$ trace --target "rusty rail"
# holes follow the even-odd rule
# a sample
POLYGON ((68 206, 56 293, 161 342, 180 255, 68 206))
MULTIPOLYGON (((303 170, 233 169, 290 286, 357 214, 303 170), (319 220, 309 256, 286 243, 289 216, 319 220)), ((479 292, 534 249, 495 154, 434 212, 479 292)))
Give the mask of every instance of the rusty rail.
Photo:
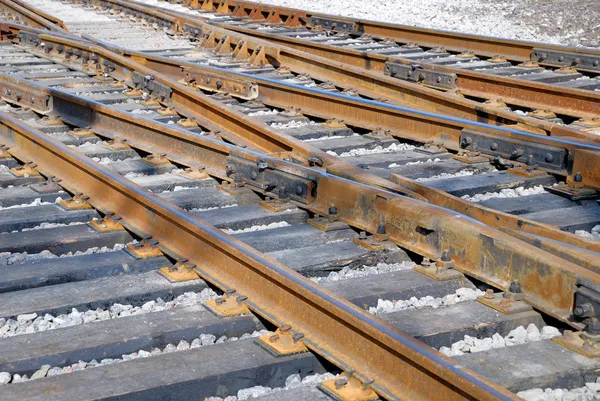
MULTIPOLYGON (((61 178, 66 186, 75 186, 87 195, 95 208, 116 213, 122 218, 123 225, 134 232, 150 235, 159 242, 159 247, 170 254, 185 257, 197 266, 196 271, 198 275, 224 289, 236 288, 237 292, 248 296, 247 304, 250 309, 278 325, 290 324, 295 331, 304 334, 303 342, 311 349, 345 369, 356 368, 357 376, 368 383, 379 394, 390 399, 407 399, 424 400, 441 396, 450 400, 500 400, 517 399, 510 392, 486 381, 420 342, 318 286, 295 272, 199 219, 191 217, 177 207, 155 196, 111 171, 4 113, 0 113, 0 136, 8 144, 11 153, 24 160, 35 160, 41 172, 61 178)), ((286 163, 226 146, 228 152, 250 159, 262 158, 274 166, 286 163)), ((304 170, 305 175, 316 175, 325 186, 340 180, 322 173, 304 170)), ((374 193, 379 191, 366 187, 353 189, 374 193)), ((209 147, 213 141, 204 138, 205 146, 209 147)))
MULTIPOLYGON (((551 50, 582 55, 600 56, 599 52, 592 49, 565 46, 463 33, 359 19, 321 13, 262 3, 234 0, 187 0, 183 3, 190 8, 238 16, 245 16, 258 21, 263 20, 272 23, 280 23, 290 27, 305 26, 313 28, 320 27, 338 32, 347 33, 353 35, 368 35, 375 38, 389 38, 402 43, 410 43, 415 42, 424 47, 431 48, 442 46, 452 51, 460 52, 469 51, 479 55, 491 57, 498 55, 502 55, 513 61, 525 61, 531 58, 534 49, 551 50)), ((542 60, 542 65, 557 66, 569 65, 569 62, 552 64, 542 60)), ((580 70, 587 71, 585 66, 580 66, 580 70)))
MULTIPOLYGON (((563 114, 585 118, 599 117, 600 109, 597 104, 600 100, 600 94, 594 92, 553 86, 549 84, 530 82, 508 77, 499 77, 474 71, 470 71, 418 62, 426 69, 449 73, 456 74, 456 88, 468 96, 491 99, 499 98, 507 103, 527 107, 553 111, 557 114, 563 114)), ((191 26, 204 27, 204 32, 212 30, 208 26, 216 26, 245 35, 250 36, 338 62, 372 71, 377 75, 383 74, 387 57, 377 54, 304 41, 300 39, 285 37, 267 33, 263 31, 249 29, 225 23, 212 22, 208 19, 203 21, 201 16, 196 17, 196 22, 182 22, 193 19, 188 15, 154 6, 141 5, 133 1, 127 0, 140 9, 145 8, 149 9, 160 10, 159 14, 170 15, 179 18, 181 26, 187 24, 191 26)), ((124 2, 119 0, 95 0, 91 2, 119 4, 124 2)), ((412 65, 415 61, 395 58, 394 61, 412 65)), ((253 14, 258 22, 263 21, 261 12, 253 14)), ((480 103, 478 107, 486 107, 480 103)))
MULTIPOLYGON (((232 146, 164 124, 141 118, 114 108, 58 91, 46 89, 36 94, 36 104, 44 105, 68 124, 90 127, 98 135, 113 139, 120 135, 132 146, 151 153, 164 153, 169 160, 188 166, 204 168, 211 174, 229 180, 237 178, 257 192, 276 191, 264 183, 268 182, 283 185, 288 193, 295 194, 297 184, 302 186, 301 196, 292 196, 299 205, 321 215, 327 215, 329 206, 335 204, 341 221, 359 229, 372 233, 384 231, 390 236, 389 240, 402 247, 434 260, 441 260, 443 253, 449 254, 457 270, 502 289, 507 289, 513 280, 520 280, 528 301, 543 311, 576 327, 582 327, 571 315, 577 286, 592 285, 600 286, 600 275, 594 271, 543 250, 453 211, 332 176, 335 171, 325 173, 247 151, 234 150, 232 146), (252 179, 250 174, 258 168, 258 179, 252 179), (223 166, 226 161, 230 165, 226 172, 223 166)), ((521 224, 524 232, 529 228, 529 224, 521 224)), ((581 250, 583 256, 588 251, 581 250)))
POLYGON ((64 32, 69 31, 61 20, 46 13, 41 10, 37 9, 17 0, 0 0, 0 6, 3 10, 0 18, 12 22, 21 23, 34 28, 44 29, 56 32, 64 32))
MULTIPOLYGON (((564 242, 577 247, 569 250, 568 254, 575 258, 579 255, 588 262, 582 264, 594 270, 599 267, 593 254, 587 255, 586 250, 600 252, 600 246, 593 241, 563 232, 553 227, 526 220, 510 215, 491 210, 454 197, 448 194, 394 175, 393 181, 403 185, 399 187, 391 182, 379 179, 377 185, 392 191, 408 193, 417 193, 429 202, 458 211, 494 227, 504 227, 521 230, 564 242)), ((337 96, 334 100, 327 93, 307 88, 284 84, 252 76, 261 84, 260 99, 268 104, 283 106, 297 106, 301 104, 306 113, 324 117, 340 116, 340 113, 350 121, 372 105, 356 99, 337 96)), ((355 125, 372 128, 377 124, 388 122, 379 115, 391 115, 390 124, 384 126, 392 129, 392 133, 401 138, 424 142, 428 140, 439 141, 452 150, 460 149, 461 126, 455 127, 455 135, 451 141, 447 137, 456 121, 440 119, 439 126, 430 121, 428 126, 422 122, 426 114, 405 110, 401 112, 379 103, 371 115, 375 119, 371 122, 357 121, 355 125), (413 131, 397 131, 397 126, 411 126, 413 131)), ((184 77, 186 73, 206 77, 216 73, 226 82, 241 82, 242 76, 192 64, 190 65, 158 57, 127 51, 120 48, 121 52, 155 71, 166 73, 171 79, 171 83, 184 77)), ((34 84, 5 77, 4 82, 18 88, 32 87, 36 91, 44 91, 56 97, 63 97, 62 92, 38 87, 34 84)), ((279 146, 271 150, 285 157, 296 142, 287 145, 289 136, 277 132, 279 146)), ((340 165, 336 167, 328 162, 328 171, 352 179, 362 179, 354 175, 356 170, 340 165)), ((223 136, 243 145, 248 145, 256 149, 261 149, 247 138, 223 133, 223 136)), ((70 40, 57 42, 44 35, 44 42, 56 45, 65 44, 77 45, 79 50, 87 48, 87 44, 81 44, 70 40)), ((306 150, 303 155, 318 154, 331 160, 330 155, 324 155, 306 143, 301 143, 306 150)), ((202 107, 194 109, 201 125, 212 126, 204 118, 202 107)), ((535 140, 541 140, 543 144, 557 144, 550 138, 533 136, 535 140)), ((139 66, 129 63, 121 71, 135 71, 139 66)), ((114 54, 106 53, 108 62, 119 62, 114 54)), ((185 87, 187 98, 194 89, 185 87)), ((245 124, 248 118, 244 115, 241 124, 245 124)), ((190 110, 189 106, 185 105, 184 113, 190 110)), ((592 172, 599 166, 592 164, 592 172)), ((264 123, 257 126, 268 128, 264 123)), ((120 77, 127 80, 130 75, 120 77)), ((58 53, 56 49, 50 55, 58 53)), ((96 50, 96 54, 105 54, 96 50)), ((77 63, 75 68, 82 68, 77 63)), ((560 256, 565 253, 561 249, 560 256)), ((16 101, 13 95, 12 101, 16 101)))

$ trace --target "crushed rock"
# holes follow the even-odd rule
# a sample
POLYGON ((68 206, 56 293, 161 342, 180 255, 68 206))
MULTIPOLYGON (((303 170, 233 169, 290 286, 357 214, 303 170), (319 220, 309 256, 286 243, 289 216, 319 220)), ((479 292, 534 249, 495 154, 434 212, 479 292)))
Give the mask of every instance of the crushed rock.
POLYGON ((395 301, 378 299, 377 306, 369 308, 368 312, 376 315, 390 313, 414 308, 418 309, 427 307, 436 308, 453 305, 461 302, 474 301, 477 297, 485 295, 485 293, 479 289, 459 288, 453 294, 449 294, 441 298, 436 298, 431 296, 427 296, 419 298, 413 297, 407 300, 403 300, 395 301))
POLYGON ((597 225, 593 227, 591 231, 579 230, 575 230, 575 235, 586 238, 594 240, 600 241, 600 225, 597 225))
POLYGON ((508 189, 503 189, 499 192, 487 192, 483 194, 476 194, 472 196, 465 195, 461 198, 475 203, 495 198, 512 198, 528 196, 542 194, 546 192, 543 186, 539 185, 531 188, 518 187, 514 189, 506 188, 508 189))
POLYGON ((311 277, 311 280, 317 283, 322 283, 338 281, 348 279, 364 277, 385 273, 396 271, 412 269, 415 265, 415 263, 410 261, 404 261, 402 262, 389 264, 387 263, 378 263, 377 265, 371 266, 364 265, 360 268, 356 269, 352 269, 347 266, 343 267, 340 271, 330 272, 328 276, 324 277, 311 277))
POLYGON ((510 332, 504 337, 497 333, 490 337, 480 339, 471 336, 465 335, 463 340, 454 343, 449 347, 443 346, 438 350, 443 354, 450 357, 471 353, 486 351, 492 349, 501 348, 554 338, 561 335, 560 331, 555 327, 551 326, 543 326, 541 332, 535 324, 531 323, 526 327, 520 326, 510 332))
POLYGON ((571 389, 557 389, 545 388, 547 389, 536 388, 523 391, 517 393, 518 396, 527 401, 591 401, 600 399, 600 377, 594 382, 589 382, 583 387, 571 389))
POLYGON ((353 149, 347 152, 344 152, 338 155, 335 151, 328 150, 327 153, 333 156, 344 157, 361 156, 366 155, 388 153, 411 150, 416 148, 416 146, 408 144, 402 143, 394 143, 389 146, 385 148, 380 145, 370 149, 364 148, 353 149))
POLYGON ((265 225, 257 225, 242 229, 237 230, 227 229, 222 229, 222 231, 228 234, 237 234, 251 232, 267 230, 285 227, 290 226, 289 222, 283 221, 279 222, 275 222, 265 225))

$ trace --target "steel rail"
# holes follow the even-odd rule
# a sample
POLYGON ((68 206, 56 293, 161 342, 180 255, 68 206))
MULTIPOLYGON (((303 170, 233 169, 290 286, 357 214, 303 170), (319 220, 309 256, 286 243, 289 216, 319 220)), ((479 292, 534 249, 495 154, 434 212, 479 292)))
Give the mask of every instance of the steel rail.
MULTIPOLYGON (((173 33, 181 33, 181 29, 188 30, 192 35, 194 31, 209 31, 215 34, 215 42, 206 47, 220 46, 220 43, 230 40, 233 52, 236 45, 244 44, 251 50, 266 49, 266 56, 272 64, 283 66, 299 74, 305 73, 316 79, 324 81, 334 80, 337 86, 358 90, 361 96, 373 99, 384 99, 394 104, 409 107, 416 107, 434 112, 497 125, 511 125, 524 124, 538 130, 540 134, 568 137, 593 142, 600 142, 598 137, 580 130, 555 124, 544 120, 520 115, 515 113, 449 94, 420 85, 388 77, 384 75, 367 71, 331 61, 326 58, 313 56, 284 47, 275 48, 266 41, 262 41, 243 35, 234 35, 231 31, 200 23, 182 14, 166 16, 162 9, 130 2, 114 1, 95 2, 96 5, 108 4, 117 9, 125 9, 140 20, 146 15, 146 20, 155 24, 158 19, 162 20, 162 26, 168 25, 173 33)), ((222 46, 221 52, 226 52, 226 47, 222 46)), ((527 106, 536 106, 530 102, 527 106)), ((590 116, 582 113, 581 117, 590 116)))
MULTIPOLYGON (((450 400, 517 400, 516 396, 497 385, 488 382, 427 346, 348 302, 321 288, 304 277, 199 219, 188 215, 181 209, 163 200, 124 178, 6 114, 0 113, 0 135, 19 158, 34 160, 45 174, 53 175, 88 195, 93 206, 104 211, 112 211, 120 216, 124 225, 133 231, 150 235, 159 242, 159 247, 171 254, 186 258, 197 266, 196 271, 200 276, 224 289, 234 288, 240 293, 248 295, 247 305, 252 310, 277 324, 290 324, 295 331, 304 333, 303 342, 320 355, 346 369, 353 367, 365 378, 372 379, 371 387, 385 398, 400 400, 424 400, 439 397, 450 400)), ((318 180, 326 185, 341 179, 307 170, 306 174, 318 174, 318 180)), ((259 154, 252 154, 275 164, 282 163, 259 154)), ((365 187, 359 189, 368 192, 379 192, 371 188, 365 187)))
MULTIPOLYGON (((264 193, 269 189, 266 181, 284 187, 298 205, 320 215, 327 215, 330 206, 335 204, 341 221, 357 229, 375 233, 384 229, 393 243, 439 262, 445 252, 449 254, 456 269, 498 288, 507 290, 513 280, 520 280, 527 301, 539 309, 577 328, 583 327, 571 314, 578 285, 600 288, 600 273, 567 260, 454 211, 333 176, 337 171, 323 172, 247 151, 241 151, 230 145, 165 124, 142 118, 99 103, 77 97, 69 93, 46 89, 37 94, 24 84, 27 96, 36 97, 35 104, 43 105, 71 125, 90 128, 98 135, 113 139, 124 137, 130 146, 152 153, 164 153, 170 161, 188 166, 204 168, 211 174, 225 179, 245 181, 248 188, 264 193), (294 196, 298 184, 302 187, 301 195, 294 196), (256 179, 251 178, 253 171, 258 171, 256 179), (229 168, 223 168, 226 161, 229 168)), ((525 231, 528 224, 522 224, 525 231)))
MULTIPOLYGON (((238 16, 245 16, 258 21, 264 20, 274 23, 281 23, 288 27, 303 26, 314 28, 319 26, 337 32, 348 33, 352 35, 368 35, 372 37, 385 39, 390 38, 402 43, 416 43, 427 48, 442 46, 451 51, 462 52, 468 51, 480 55, 490 57, 497 55, 502 55, 513 61, 525 61, 531 59, 534 48, 586 55, 600 56, 600 52, 589 48, 573 47, 530 41, 518 40, 418 27, 333 15, 262 3, 234 0, 184 0, 183 4, 190 8, 238 16)), ((541 64, 551 66, 564 66, 570 63, 548 63, 542 60, 541 64)), ((585 67, 578 67, 582 71, 587 71, 585 67)))
POLYGON ((34 28, 44 29, 56 32, 64 32, 68 31, 63 22, 59 19, 30 6, 17 0, 0 0, 0 6, 3 10, 4 15, 0 18, 17 23, 21 23, 34 28))
MULTIPOLYGON (((553 111, 558 114, 563 114, 580 117, 598 117, 600 110, 598 104, 600 100, 600 95, 596 92, 556 86, 543 83, 531 82, 514 78, 496 76, 475 71, 471 71, 436 65, 428 64, 423 61, 419 63, 423 68, 446 73, 456 74, 456 89, 466 96, 488 99, 500 99, 506 103, 526 107, 553 111)), ((300 39, 285 37, 267 33, 263 31, 248 29, 241 27, 213 22, 217 26, 282 45, 328 59, 383 74, 387 63, 391 58, 375 53, 304 41, 300 39)), ((414 60, 394 58, 394 61, 413 66, 414 60)))
MULTIPOLYGON (((454 74, 456 74, 456 87, 465 95, 477 98, 492 99, 499 98, 507 103, 525 107, 552 111, 559 114, 588 118, 598 117, 600 110, 598 104, 600 100, 600 94, 595 92, 554 86, 549 84, 530 82, 508 77, 501 77, 483 73, 430 64, 420 60, 419 65, 426 69, 454 74)), ((379 75, 383 74, 385 70, 385 63, 391 59, 383 55, 310 42, 299 39, 269 34, 264 31, 249 29, 225 23, 214 22, 199 15, 194 19, 207 25, 216 26, 304 52, 371 71, 379 75)), ((125 0, 135 5, 160 10, 160 14, 170 15, 182 19, 193 19, 188 15, 154 6, 143 5, 132 0, 125 0)), ((410 65, 414 64, 413 60, 394 58, 394 61, 410 65)), ((116 0, 91 0, 97 3, 112 3, 116 4, 116 0)), ((206 26, 204 31, 211 31, 206 26)), ((480 108, 485 106, 479 103, 480 108)))
MULTIPOLYGON (((497 228, 507 227, 545 236, 554 240, 558 240, 577 247, 570 249, 569 253, 575 258, 589 260, 583 265, 593 269, 599 267, 594 254, 588 255, 585 250, 599 252, 600 246, 596 242, 560 231, 554 227, 545 225, 488 209, 454 197, 442 191, 432 189, 407 179, 394 175, 392 181, 397 183, 402 182, 402 186, 435 204, 455 210, 497 228)), ((306 111, 325 117, 339 116, 341 111, 345 117, 359 115, 369 105, 354 98, 338 97, 332 100, 326 92, 277 82, 256 77, 261 86, 261 100, 269 104, 288 106, 306 105, 306 111), (319 114, 324 110, 328 110, 335 104, 330 114, 319 114), (306 100, 300 104, 298 98, 306 100)), ((213 72, 220 73, 218 70, 193 64, 189 65, 158 57, 112 47, 114 51, 119 51, 155 71, 166 73, 173 81, 178 81, 184 73, 190 73, 205 77, 212 76, 213 72)), ((401 138, 424 142, 430 138, 437 141, 441 141, 440 132, 447 132, 451 123, 446 122, 439 130, 435 125, 430 132, 419 132, 419 134, 396 130, 396 126, 413 125, 410 112, 405 120, 393 120, 390 127, 395 135, 401 138)), ((329 165, 328 170, 350 179, 357 179, 352 171, 342 167, 333 167, 329 165)), ((35 84, 4 78, 4 84, 13 82, 13 86, 19 88, 31 87, 36 88, 35 84)), ((225 81, 239 82, 241 78, 240 74, 222 72, 221 78, 225 81)), ((460 131, 459 129, 453 143, 445 143, 449 149, 459 149, 460 131)), ((388 182, 379 182, 379 185, 389 190, 398 191, 397 187, 388 182)), ((308 144, 303 143, 309 154, 319 152, 308 144)), ((384 107, 381 112, 380 108, 373 116, 379 120, 378 113, 385 114, 389 107, 384 107)), ((68 42, 54 42, 43 35, 45 43, 64 44, 68 42)), ((424 114, 417 112, 412 116, 418 121, 423 118, 424 114)), ((281 147, 276 152, 284 154, 289 148, 281 147)), ((282 133, 280 140, 285 143, 289 137, 282 133)), ((52 90, 53 96, 62 96, 60 91, 52 90)), ((245 145, 253 146, 252 142, 236 141, 245 145)), ((556 145, 552 140, 541 138, 547 143, 556 145)), ((108 55, 111 62, 116 60, 108 55)), ((77 47, 80 50, 87 47, 77 47)), ((36 91, 43 90, 37 87, 36 91)), ((12 95, 12 101, 16 100, 12 95)), ((355 123, 360 126, 361 122, 355 123)))
MULTIPOLYGON (((252 47, 280 45, 268 54, 282 66, 320 78, 325 81, 336 81, 345 83, 353 88, 370 90, 377 94, 375 98, 383 97, 411 103, 435 112, 444 110, 448 103, 457 109, 452 114, 469 112, 468 118, 478 121, 493 123, 501 118, 511 122, 516 119, 549 132, 554 130, 557 135, 565 128, 539 119, 520 116, 514 113, 423 86, 384 75, 386 57, 377 54, 307 42, 300 39, 288 38, 224 23, 213 22, 200 16, 195 17, 156 6, 147 5, 130 0, 87 0, 90 4, 128 10, 133 14, 149 13, 154 16, 166 15, 177 18, 178 26, 173 29, 181 29, 199 38, 208 38, 208 47, 215 47, 222 37, 230 37, 233 48, 241 41, 252 47), (232 36, 232 32, 239 33, 239 37, 232 36), (210 43, 212 34, 216 43, 210 43), (460 111, 466 107, 473 110, 460 111), (253 36, 256 42, 251 46, 253 36), (349 69, 350 65, 358 69, 349 69)), ((597 117, 600 113, 598 105, 600 94, 594 92, 561 87, 475 72, 422 64, 426 68, 457 74, 457 87, 466 95, 477 98, 490 99, 501 98, 508 104, 543 110, 551 110, 557 114, 585 118, 597 117)), ((576 130, 566 128, 568 136, 577 136, 576 130)), ((414 64, 413 60, 404 60, 406 64, 414 64)), ((591 140, 596 140, 592 134, 591 140)))

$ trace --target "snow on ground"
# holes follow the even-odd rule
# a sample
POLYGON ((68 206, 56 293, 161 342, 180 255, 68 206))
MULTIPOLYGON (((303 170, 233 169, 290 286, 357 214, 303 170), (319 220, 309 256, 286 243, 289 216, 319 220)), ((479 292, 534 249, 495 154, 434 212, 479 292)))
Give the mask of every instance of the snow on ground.
POLYGON ((256 2, 303 9, 319 12, 363 19, 380 21, 398 24, 456 31, 489 36, 496 36, 524 40, 557 43, 574 46, 600 46, 600 23, 598 19, 600 4, 597 0, 462 0, 406 0, 402 1, 378 0, 324 0, 317 2, 309 0, 254 0, 256 2))

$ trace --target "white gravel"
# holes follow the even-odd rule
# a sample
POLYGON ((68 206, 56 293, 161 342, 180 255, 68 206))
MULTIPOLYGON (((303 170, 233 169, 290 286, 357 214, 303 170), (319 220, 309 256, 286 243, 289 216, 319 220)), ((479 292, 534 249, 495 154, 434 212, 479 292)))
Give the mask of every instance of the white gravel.
POLYGON ((561 335, 560 331, 556 328, 552 326, 544 326, 540 331, 536 325, 532 323, 526 327, 520 326, 510 332, 504 337, 497 333, 490 337, 480 339, 466 335, 465 334, 464 339, 457 342, 448 347, 443 346, 438 350, 442 353, 451 357, 471 353, 486 351, 492 349, 501 348, 533 342, 550 339, 561 335))
POLYGON ((578 237, 579 236, 590 239, 600 241, 600 225, 595 225, 590 232, 583 230, 576 230, 575 233, 578 237))
POLYGON ((62 20, 66 24, 71 23, 75 23, 83 21, 90 22, 109 22, 113 20, 103 15, 98 14, 92 11, 85 10, 79 7, 75 7, 67 4, 56 1, 40 0, 28 0, 25 2, 48 13, 62 20))
POLYGON ((471 196, 465 195, 461 198, 472 202, 477 203, 483 201, 496 198, 514 198, 535 195, 542 194, 546 192, 543 186, 540 185, 530 188, 519 187, 514 189, 503 189, 498 192, 487 192, 483 194, 478 194, 471 196))
POLYGON ((74 307, 70 313, 56 316, 51 314, 39 316, 35 313, 23 314, 7 320, 0 318, 0 338, 12 337, 18 335, 29 334, 85 324, 97 321, 107 320, 148 313, 157 312, 174 308, 198 305, 218 296, 212 289, 204 289, 200 292, 187 292, 170 301, 166 302, 160 298, 147 302, 140 306, 116 303, 112 305, 107 309, 91 309, 81 312, 74 307))
POLYGON ((590 0, 571 2, 552 0, 540 2, 536 0, 497 0, 493 1, 479 0, 406 0, 401 2, 368 0, 358 2, 349 0, 327 0, 316 2, 308 0, 255 0, 256 2, 303 9, 330 14, 407 25, 471 33, 488 36, 496 36, 509 38, 575 45, 595 40, 600 33, 597 26, 598 7, 597 2, 590 0))
POLYGON ((307 376, 303 378, 298 374, 291 375, 286 379, 284 387, 273 388, 261 386, 256 386, 239 390, 236 396, 229 396, 224 398, 218 397, 209 397, 204 399, 204 401, 238 401, 250 399, 277 392, 294 389, 305 386, 314 386, 324 381, 334 379, 336 376, 330 373, 325 373, 323 374, 315 374, 307 376))
POLYGON ((286 227, 291 225, 287 222, 283 221, 281 222, 275 222, 265 225, 257 225, 242 229, 237 230, 227 229, 223 229, 222 231, 228 234, 238 234, 243 233, 260 231, 286 227))
MULTIPOLYGON (((50 223, 44 222, 39 225, 34 227, 28 228, 24 228, 20 231, 23 232, 48 229, 59 227, 73 226, 87 224, 87 222, 71 222, 67 224, 63 223, 50 223)), ((17 231, 12 231, 15 232, 19 232, 17 231)))
POLYGON ((544 390, 540 388, 529 389, 529 390, 518 392, 517 395, 527 401, 591 401, 600 399, 600 377, 594 382, 589 382, 583 387, 571 389, 555 389, 547 388, 544 390))
POLYGON ((416 263, 409 261, 404 261, 402 262, 389 264, 387 263, 378 263, 377 265, 371 266, 364 265, 360 268, 356 269, 352 269, 347 266, 343 267, 340 271, 330 272, 328 276, 324 277, 310 277, 314 282, 319 283, 333 282, 348 279, 358 278, 396 271, 413 269, 416 263))
POLYGON ((388 153, 411 150, 415 149, 414 145, 399 143, 394 143, 389 146, 384 148, 383 146, 379 145, 375 147, 370 149, 364 148, 353 149, 348 152, 344 152, 338 155, 335 151, 328 150, 327 153, 333 156, 344 157, 360 156, 367 155, 388 153))
POLYGON ((279 113, 279 111, 274 109, 267 111, 261 110, 254 112, 253 112, 246 114, 250 117, 258 116, 275 115, 279 113))
MULTIPOLYGON (((120 363, 132 360, 157 356, 162 354, 185 351, 191 349, 199 348, 215 344, 230 342, 271 334, 267 329, 250 333, 245 333, 239 337, 230 337, 222 336, 217 339, 213 334, 202 334, 190 342, 183 340, 176 344, 172 343, 167 344, 162 350, 159 348, 154 348, 149 351, 142 349, 129 354, 124 354, 119 358, 108 358, 98 361, 94 359, 86 362, 81 360, 76 363, 62 367, 51 367, 51 365, 42 365, 29 379, 26 374, 22 376, 15 374, 12 378, 12 383, 22 382, 52 376, 71 373, 82 370, 95 367, 120 363)), ((6 384, 10 382, 11 373, 5 372, 0 372, 0 384, 6 384)))
POLYGON ((402 164, 393 163, 389 165, 388 164, 388 168, 402 167, 402 166, 407 165, 405 166, 411 165, 426 164, 430 164, 434 163, 441 162, 441 159, 437 158, 433 159, 430 158, 425 161, 421 161, 409 162, 402 164))
MULTIPOLYGON (((26 252, 20 253, 0 252, 0 266, 7 265, 14 265, 29 262, 35 260, 43 259, 62 258, 85 255, 100 253, 115 252, 123 249, 129 244, 116 244, 112 247, 105 246, 101 247, 93 247, 83 251, 69 252, 65 254, 56 255, 48 250, 45 250, 39 253, 29 254, 26 252)), ((130 243, 138 242, 134 240, 130 243)))
POLYGON ((4 207, 0 206, 0 210, 12 209, 26 207, 30 207, 44 205, 55 204, 59 203, 62 199, 61 197, 57 197, 54 202, 44 202, 39 198, 35 198, 33 202, 27 204, 23 204, 15 205, 4 207))
POLYGON ((426 182, 441 179, 453 178, 457 177, 470 176, 474 175, 475 172, 471 170, 462 170, 454 174, 448 173, 443 173, 441 174, 428 177, 418 178, 414 181, 421 182, 426 182))
POLYGON ((414 308, 418 309, 427 307, 436 308, 453 305, 461 302, 474 301, 477 297, 485 295, 485 293, 478 289, 460 288, 455 291, 455 294, 449 294, 441 298, 436 298, 431 296, 427 296, 419 298, 413 297, 407 300, 402 300, 396 301, 379 299, 376 307, 370 307, 368 311, 375 315, 390 313, 414 308))
POLYGON ((311 125, 313 126, 317 125, 317 123, 313 121, 296 121, 294 120, 287 123, 271 123, 270 127, 284 130, 288 129, 292 129, 299 128, 311 125))

